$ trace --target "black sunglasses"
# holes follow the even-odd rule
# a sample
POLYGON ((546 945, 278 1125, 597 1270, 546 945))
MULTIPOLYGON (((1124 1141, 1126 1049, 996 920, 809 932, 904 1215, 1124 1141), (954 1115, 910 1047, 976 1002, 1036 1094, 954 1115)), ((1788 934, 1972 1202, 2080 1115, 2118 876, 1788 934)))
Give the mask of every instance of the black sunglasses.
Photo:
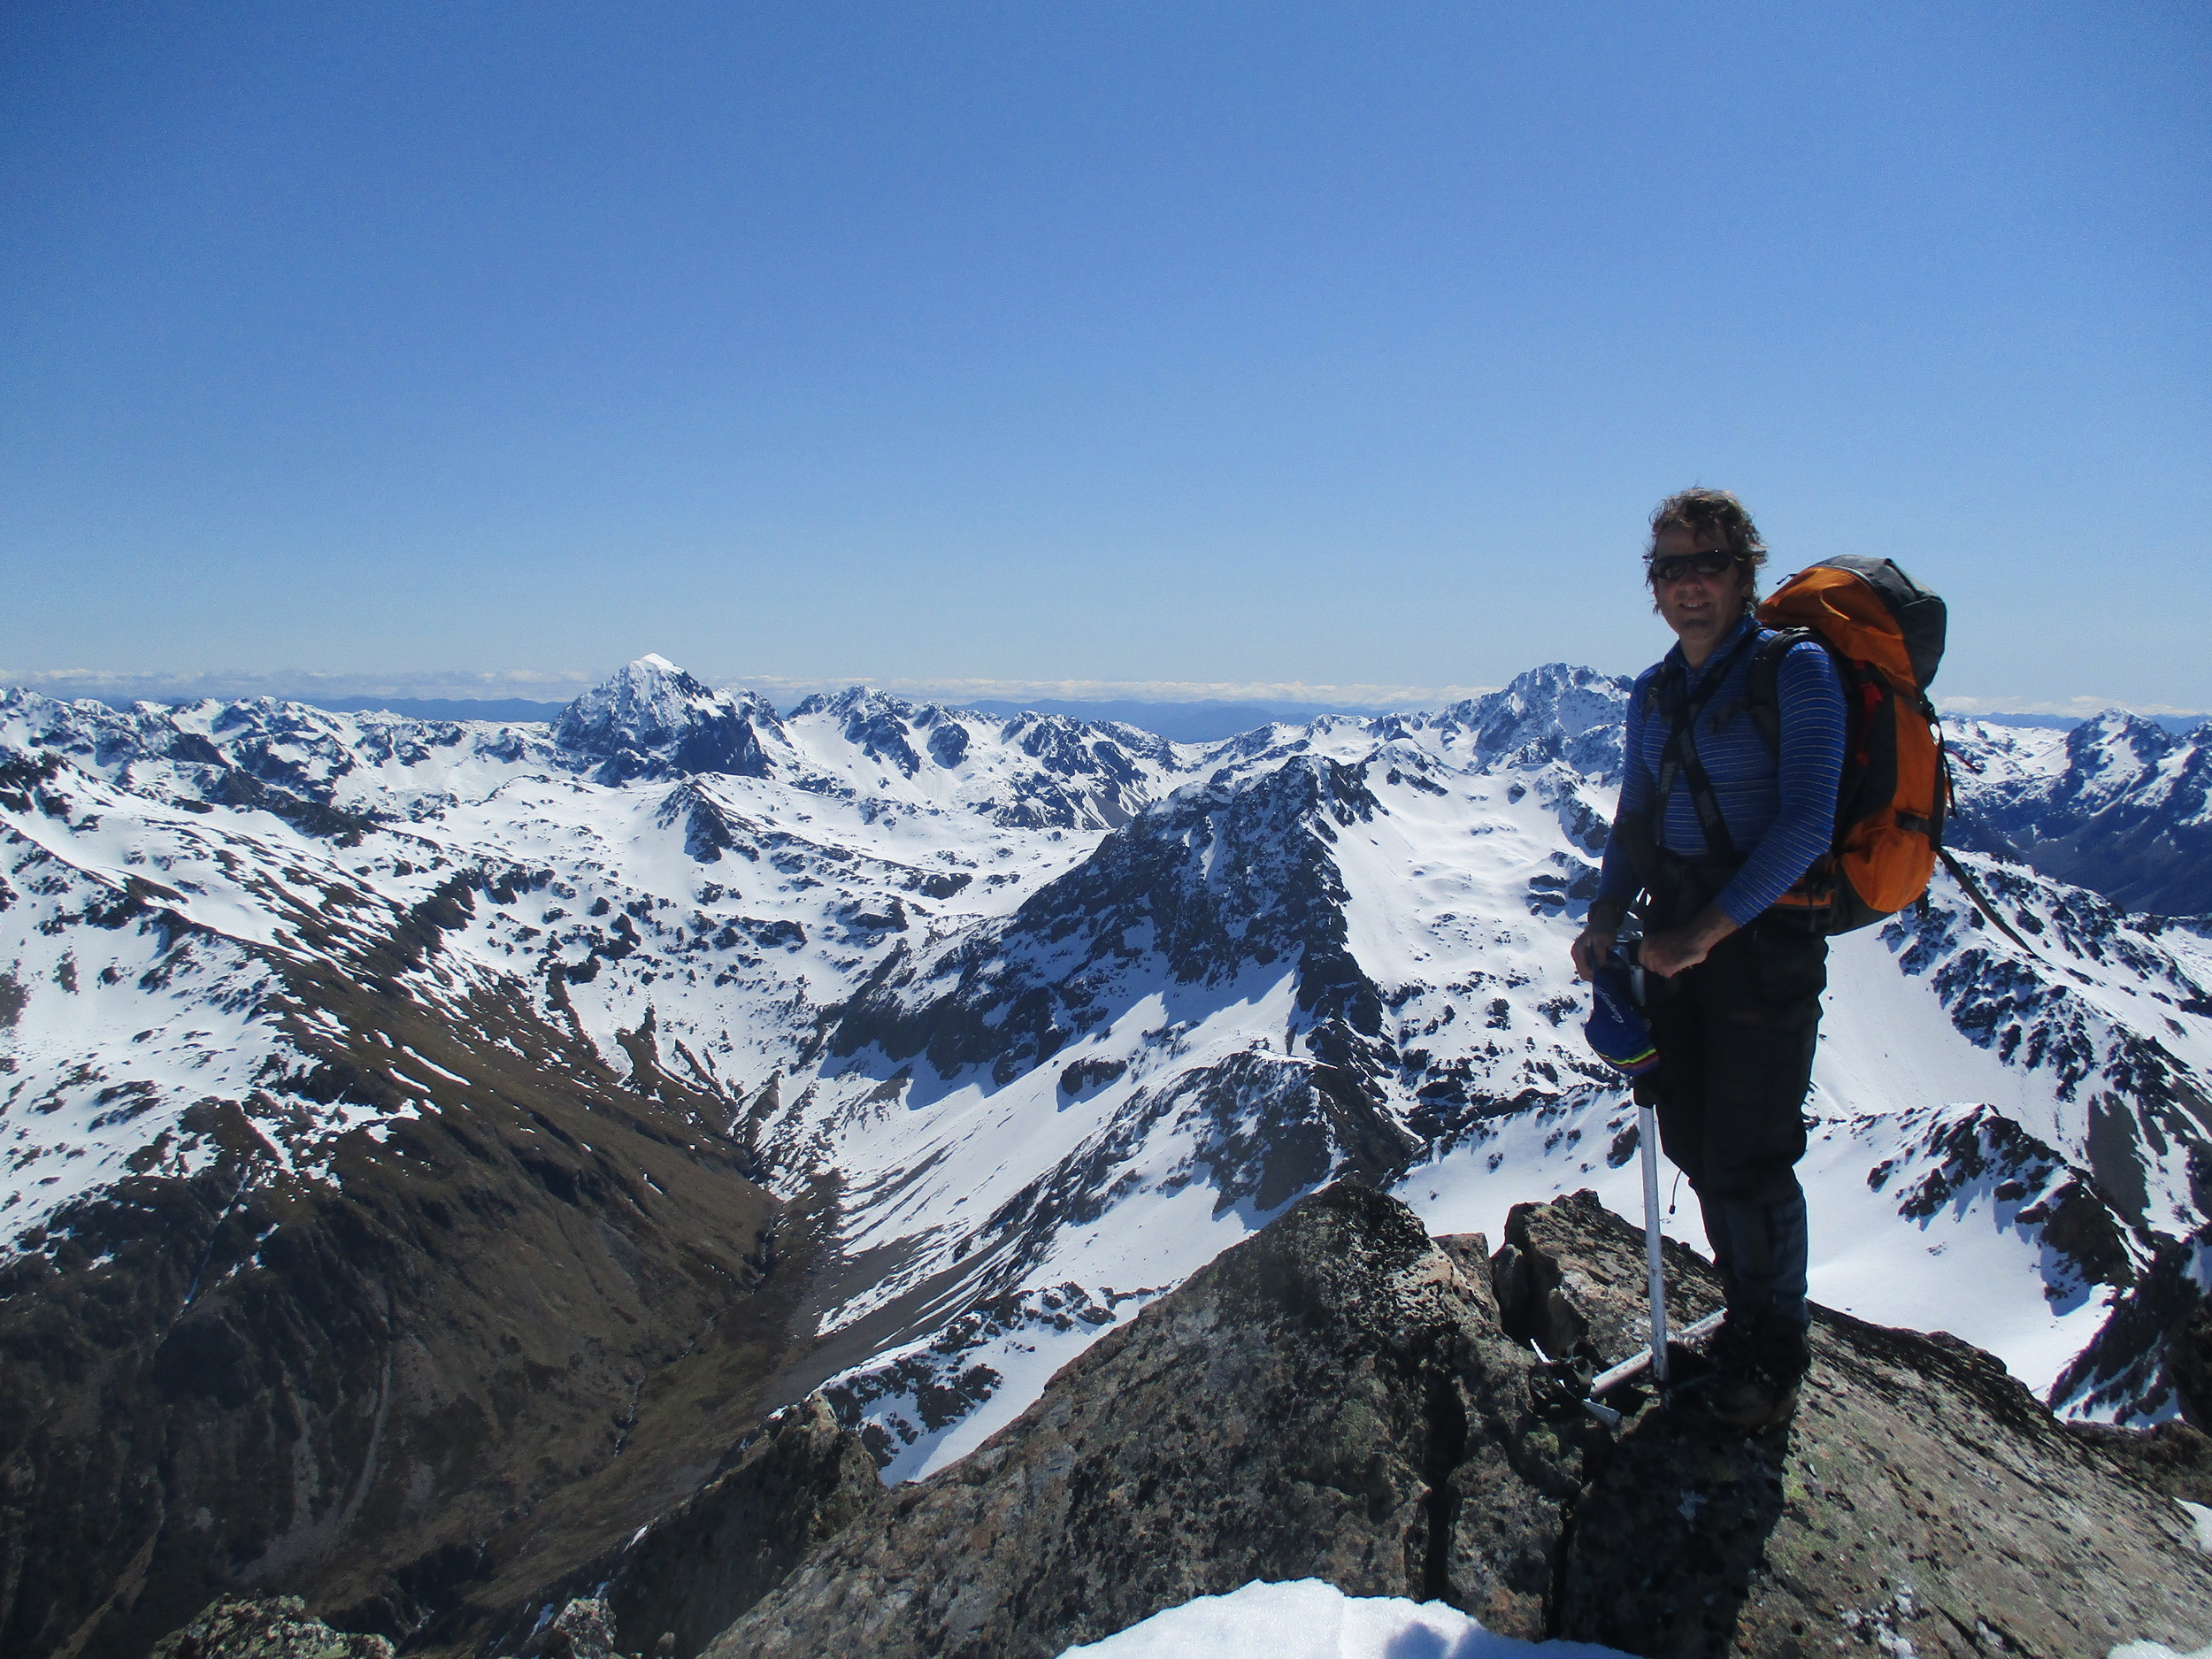
POLYGON ((1742 561, 1742 556, 1715 549, 1684 555, 1673 555, 1647 560, 1647 574, 1654 584, 1673 584, 1693 571, 1701 578, 1717 579, 1742 561))

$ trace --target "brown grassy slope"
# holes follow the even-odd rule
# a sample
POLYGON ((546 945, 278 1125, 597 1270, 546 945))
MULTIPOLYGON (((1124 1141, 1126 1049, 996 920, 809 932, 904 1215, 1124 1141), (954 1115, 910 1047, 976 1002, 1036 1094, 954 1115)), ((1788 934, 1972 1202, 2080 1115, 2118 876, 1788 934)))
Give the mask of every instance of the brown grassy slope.
POLYGON ((139 1177, 65 1215, 0 1281, 0 1652, 133 1659, 232 1585, 294 1591, 335 1624, 433 1645, 462 1640, 494 1610, 578 1564, 686 1494, 768 1407, 761 1385, 787 1363, 811 1248, 809 1224, 744 1177, 745 1150, 717 1132, 727 1107, 644 1064, 618 1079, 576 1033, 539 1014, 525 985, 472 986, 429 972, 445 916, 419 913, 374 943, 326 938, 334 961, 284 964, 287 995, 269 1009, 319 1064, 240 1101, 204 1102, 139 1177), (326 1183, 286 1174, 273 1148, 311 1139, 317 1102, 396 1101, 426 1096, 383 1141, 358 1132, 337 1143, 326 1183), (220 1156, 195 1175, 162 1172, 193 1141, 220 1156), (304 1023, 316 1009, 336 1015, 345 1034, 334 1040, 304 1023))

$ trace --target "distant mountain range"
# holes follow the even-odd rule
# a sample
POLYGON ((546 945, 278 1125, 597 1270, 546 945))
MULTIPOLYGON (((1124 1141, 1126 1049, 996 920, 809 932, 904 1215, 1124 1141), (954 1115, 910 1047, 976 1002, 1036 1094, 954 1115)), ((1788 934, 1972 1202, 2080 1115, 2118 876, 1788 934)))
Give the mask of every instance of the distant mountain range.
MULTIPOLYGON (((1987 725, 2033 727, 2060 731, 2071 731, 2094 717, 2024 713, 1993 713, 1974 717, 1987 725)), ((2212 714, 2193 713, 2149 715, 2138 717, 2170 733, 2191 733, 2212 721, 2212 714)))
MULTIPOLYGON (((1264 703, 1217 700, 1161 702, 1127 699, 1081 701, 1041 699, 1025 702, 981 700, 964 705, 970 711, 1007 718, 1025 712, 1051 714, 1087 723, 1119 723, 1132 725, 1179 742, 1217 741, 1271 723, 1303 721, 1324 714, 1373 712, 1332 705, 1293 703, 1264 703)), ((420 719, 505 722, 554 722, 569 704, 516 699, 317 698, 307 704, 333 712, 386 712, 420 719)), ((126 712, 133 705, 129 700, 102 699, 126 712)))
MULTIPOLYGON (((0 1460, 9 1471, 0 1648, 130 1656, 234 1582, 298 1589, 335 1623, 457 1652, 699 1488, 767 1413, 820 1388, 892 1479, 946 1467, 1037 1397, 1054 1370, 1317 1187, 1348 1175, 1401 1198, 1434 1233, 1502 1233, 1511 1206, 1581 1187, 1637 1209, 1633 1110, 1578 1036, 1585 1001, 1567 964, 1618 789, 1624 681, 1558 664, 1441 710, 1265 723, 1224 740, 1179 743, 1134 724, 945 708, 857 687, 784 710, 645 657, 543 720, 465 721, 255 700, 121 710, 0 692, 0 1330, 8 1358, 0 1460)), ((1862 1318, 1952 1332, 2078 1416, 2138 1422, 2212 1409, 2187 1356, 2200 1336, 2212 1185, 2212 815, 2205 799, 2212 738, 2111 713, 2067 733, 1953 721, 1965 859, 2027 948, 1991 928, 1945 876, 1913 910, 1838 943, 1814 1099, 1815 1297, 1862 1318)))
MULTIPOLYGON (((1180 742, 1217 741, 1271 723, 1296 723, 1331 714, 1372 715, 1373 710, 1329 704, 1204 700, 1163 702, 1133 699, 1038 701, 978 700, 963 705, 970 710, 1005 718, 1025 712, 1050 713, 1084 723, 1125 723, 1180 742)), ((307 698, 308 705, 335 712, 388 712, 423 719, 508 722, 555 721, 567 706, 565 703, 510 699, 339 698, 307 698)), ((1982 724, 2071 731, 2089 717, 2026 713, 1993 713, 1976 717, 1982 724)), ((2212 717, 2200 714, 2141 717, 2174 733, 2193 731, 2212 717)), ((128 699, 104 698, 110 706, 127 711, 133 704, 128 699)))

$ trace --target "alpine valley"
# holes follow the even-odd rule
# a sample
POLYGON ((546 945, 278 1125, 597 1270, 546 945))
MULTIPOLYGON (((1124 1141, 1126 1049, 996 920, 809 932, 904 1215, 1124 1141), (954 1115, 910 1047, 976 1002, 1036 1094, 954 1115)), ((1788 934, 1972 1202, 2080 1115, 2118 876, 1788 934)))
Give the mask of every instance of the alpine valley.
MULTIPOLYGON (((285 1591, 333 1625, 430 1653, 505 1651, 657 1523, 738 1471, 774 1413, 818 1394, 890 1484, 933 1475, 1014 1422, 1061 1369, 1317 1189, 1349 1179, 1402 1202, 1432 1234, 1512 1238, 1512 1208, 1589 1188, 1613 1211, 1640 1214, 1633 1107, 1579 1037, 1586 1004, 1567 964, 1617 791, 1625 681, 1555 664, 1442 710, 1271 726, 1207 745, 1046 715, 986 716, 854 688, 784 712, 644 657, 544 724, 450 723, 262 701, 114 709, 0 694, 0 1651, 135 1659, 229 1588, 285 1591)), ((2212 725, 2182 734, 2111 713, 2067 733, 1950 723, 1961 799, 1950 841, 2017 938, 1990 926, 1946 875, 1905 915, 1835 943, 1807 1157, 1816 1302, 1864 1324, 1941 1332, 1991 1353, 2062 1417, 2123 1425, 2212 1418, 2212 725)), ((1701 1248, 1694 1203, 1670 1191, 1670 1232, 1701 1248)), ((683 1629, 683 1659, 718 1633, 683 1629)))

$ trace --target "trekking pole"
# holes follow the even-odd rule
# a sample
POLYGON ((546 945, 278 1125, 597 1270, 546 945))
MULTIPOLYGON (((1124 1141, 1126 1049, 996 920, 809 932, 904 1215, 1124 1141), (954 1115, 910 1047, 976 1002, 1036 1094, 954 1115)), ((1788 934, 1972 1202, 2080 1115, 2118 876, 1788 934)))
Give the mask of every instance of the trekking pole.
POLYGON ((1651 1371, 1662 1390, 1668 1382, 1667 1332, 1655 1106, 1649 1097, 1653 1090, 1640 1079, 1635 1091, 1639 1113, 1639 1139, 1641 1156, 1647 1240, 1647 1261, 1649 1308, 1651 1371))

